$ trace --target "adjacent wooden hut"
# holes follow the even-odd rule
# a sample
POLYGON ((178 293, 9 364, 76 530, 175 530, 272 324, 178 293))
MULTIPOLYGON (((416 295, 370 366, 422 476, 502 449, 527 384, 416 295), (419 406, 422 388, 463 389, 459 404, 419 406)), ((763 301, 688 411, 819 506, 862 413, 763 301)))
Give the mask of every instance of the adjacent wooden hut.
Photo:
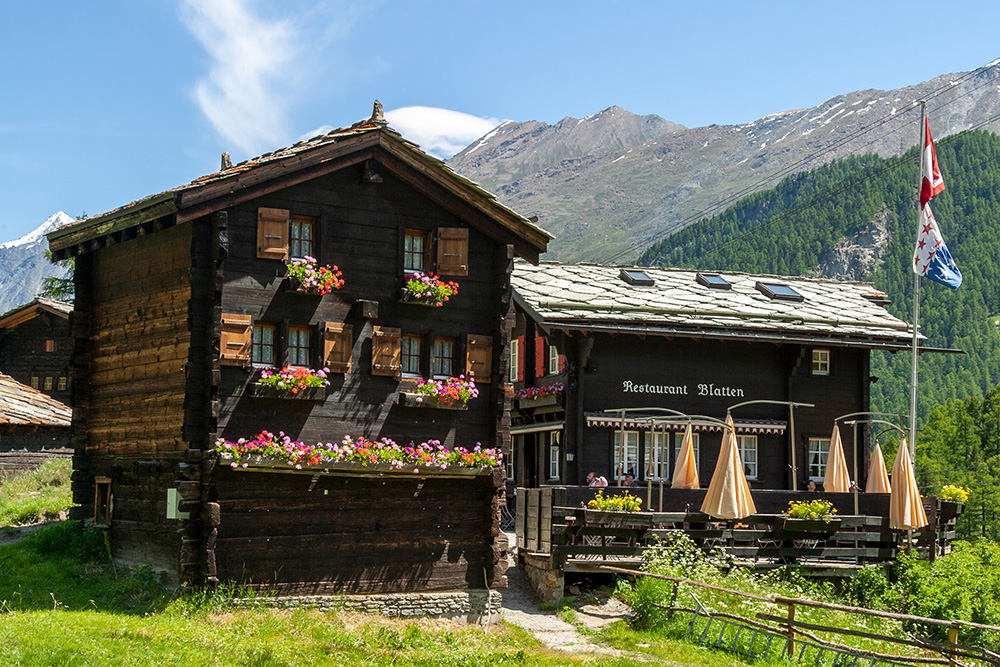
POLYGON ((73 342, 70 332, 69 316, 73 305, 39 296, 30 302, 14 308, 0 316, 0 372, 6 373, 19 382, 27 385, 65 404, 69 402, 71 382, 71 358, 73 342))
POLYGON ((402 445, 438 440, 447 447, 509 448, 508 342, 512 311, 510 276, 515 255, 535 263, 551 236, 386 127, 378 104, 371 119, 234 166, 223 161, 223 170, 52 233, 49 240, 55 258, 76 257, 74 329, 74 500, 81 505, 74 514, 108 526, 116 559, 155 565, 185 584, 235 579, 301 593, 419 591, 503 587, 506 543, 497 526, 503 495, 503 472, 362 467, 219 464, 214 450, 217 438, 233 441, 267 431, 307 443, 338 443, 343 437, 390 438, 402 445), (480 393, 460 411, 412 396, 418 379, 474 376, 480 393), (283 366, 329 369, 329 386, 292 395, 259 385, 264 369, 283 366), (309 293, 287 277, 289 261, 311 259, 340 269, 344 285, 325 294, 309 293), (416 272, 433 273, 458 284, 458 293, 439 306, 403 294, 400 289, 416 272))
MULTIPOLYGON (((517 396, 513 418, 514 457, 507 462, 511 486, 583 485, 591 470, 612 480, 631 470, 639 482, 671 480, 687 414, 724 418, 730 406, 751 402, 732 411, 745 472, 754 489, 804 489, 809 480, 822 482, 835 417, 869 410, 871 350, 908 350, 912 336, 910 326, 886 311, 887 296, 868 284, 800 277, 756 276, 733 272, 699 272, 687 269, 631 268, 545 262, 536 266, 518 262, 514 275, 515 301, 518 307, 510 374, 517 396), (677 413, 674 423, 649 422, 672 414, 677 413), (814 404, 791 411, 787 403, 814 404)), ((695 426, 694 450, 703 487, 711 480, 721 444, 721 427, 704 422, 695 426)), ((859 429, 858 472, 867 471, 867 430, 859 429)), ((846 427, 843 433, 849 468, 853 469, 853 433, 846 427)))
POLYGON ((6 473, 16 473, 37 467, 48 458, 70 456, 72 452, 69 445, 71 411, 68 406, 27 385, 20 383, 10 376, 0 373, 0 470, 6 473))

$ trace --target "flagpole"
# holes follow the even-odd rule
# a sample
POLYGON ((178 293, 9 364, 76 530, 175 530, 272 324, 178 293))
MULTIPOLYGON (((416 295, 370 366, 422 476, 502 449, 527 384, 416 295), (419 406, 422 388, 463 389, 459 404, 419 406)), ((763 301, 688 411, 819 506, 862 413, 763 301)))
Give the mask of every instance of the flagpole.
MULTIPOLYGON (((919 274, 914 271, 913 302, 913 325, 911 375, 910 418, 909 433, 910 437, 909 448, 911 463, 915 457, 917 399, 919 342, 918 333, 919 307, 919 274)), ((920 225, 920 208, 919 204, 924 170, 924 149, 926 141, 925 132, 926 102, 921 100, 920 137, 919 145, 920 163, 918 178, 918 208, 917 212, 918 220, 918 236, 920 225)))

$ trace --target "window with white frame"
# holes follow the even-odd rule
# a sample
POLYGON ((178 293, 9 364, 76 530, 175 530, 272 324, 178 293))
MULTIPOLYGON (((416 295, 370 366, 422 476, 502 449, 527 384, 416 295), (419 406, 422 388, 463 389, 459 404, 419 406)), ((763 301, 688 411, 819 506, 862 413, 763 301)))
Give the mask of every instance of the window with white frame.
POLYGON ((625 431, 624 450, 624 467, 622 467, 622 456, 623 452, 622 439, 623 432, 616 430, 614 433, 614 461, 613 465, 612 476, 617 479, 620 474, 623 478, 625 474, 632 472, 636 479, 639 479, 638 460, 639 431, 625 431))
MULTIPOLYGON (((681 449, 683 444, 684 432, 678 432, 673 434, 674 442, 673 452, 674 456, 673 460, 675 469, 680 456, 681 449)), ((692 446, 696 469, 700 469, 700 433, 692 433, 692 446)))
POLYGON ((669 478, 669 459, 668 461, 669 450, 670 434, 654 430, 649 434, 646 451, 647 455, 646 459, 647 463, 646 470, 650 472, 652 480, 663 480, 669 478))
POLYGON ((510 341, 510 349, 509 382, 516 382, 518 377, 519 340, 515 338, 510 341))
POLYGON ((820 482, 825 478, 827 459, 831 440, 828 438, 809 438, 807 455, 809 480, 820 482))
POLYGON ((523 451, 524 441, 524 435, 513 435, 511 450, 508 454, 505 461, 506 465, 507 480, 514 481, 515 479, 515 451, 523 451))
POLYGON ((560 480, 560 475, 561 447, 560 442, 560 431, 553 431, 546 434, 548 442, 549 452, 549 480, 560 480))
POLYGON ((737 443, 746 478, 755 480, 758 476, 758 436, 754 435, 736 435, 737 443))
POLYGON ((812 358, 811 371, 813 375, 830 375, 830 349, 812 349, 812 358))
POLYGON ((548 345, 548 375, 555 375, 559 374, 559 355, 557 347, 553 345, 548 345))

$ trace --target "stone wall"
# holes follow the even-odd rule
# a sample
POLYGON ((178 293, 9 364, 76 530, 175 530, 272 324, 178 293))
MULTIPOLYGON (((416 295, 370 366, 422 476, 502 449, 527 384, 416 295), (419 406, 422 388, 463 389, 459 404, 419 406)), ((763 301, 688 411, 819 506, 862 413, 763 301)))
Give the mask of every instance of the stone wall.
POLYGON ((520 553, 518 557, 520 566, 540 601, 550 603, 559 602, 564 595, 565 576, 563 571, 552 566, 552 557, 548 555, 520 553))
POLYGON ((432 593, 416 593, 326 596, 286 596, 243 599, 237 601, 239 605, 249 607, 265 607, 282 609, 295 608, 317 609, 321 611, 348 611, 381 615, 389 617, 404 618, 425 617, 465 621, 471 623, 486 623, 497 620, 501 612, 502 596, 500 592, 486 589, 432 593))

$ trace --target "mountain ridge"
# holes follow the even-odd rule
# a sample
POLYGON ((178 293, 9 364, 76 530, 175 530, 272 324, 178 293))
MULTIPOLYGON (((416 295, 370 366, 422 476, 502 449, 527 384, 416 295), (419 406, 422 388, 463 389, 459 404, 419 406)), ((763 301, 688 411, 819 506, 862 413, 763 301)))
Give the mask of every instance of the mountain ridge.
POLYGON ((45 234, 67 224, 74 222, 73 218, 61 210, 50 216, 39 226, 27 234, 17 239, 0 244, 0 291, 0 313, 4 313, 33 299, 42 289, 43 280, 47 277, 67 277, 68 273, 65 269, 51 263, 45 256, 48 244, 45 234))

